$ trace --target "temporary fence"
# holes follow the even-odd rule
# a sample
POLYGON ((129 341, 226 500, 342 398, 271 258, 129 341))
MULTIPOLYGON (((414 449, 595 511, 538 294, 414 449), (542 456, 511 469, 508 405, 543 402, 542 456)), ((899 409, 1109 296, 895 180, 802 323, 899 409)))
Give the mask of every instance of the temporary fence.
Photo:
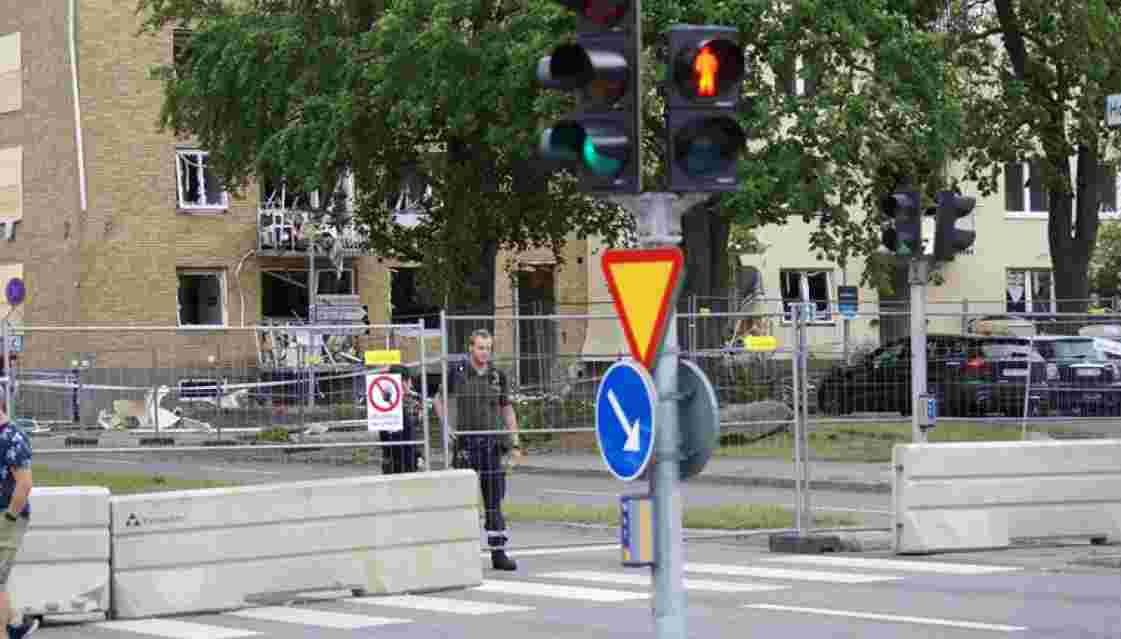
MULTIPOLYGON (((595 434, 594 400, 602 374, 616 361, 631 356, 617 316, 609 306, 596 306, 600 313, 442 316, 439 332, 424 328, 424 322, 331 329, 298 324, 246 328, 21 327, 17 353, 6 353, 12 343, 3 333, 4 360, 12 359, 0 382, 12 385, 10 413, 33 428, 61 435, 35 449, 50 455, 76 451, 142 451, 161 445, 161 454, 205 454, 312 460, 332 463, 414 467, 392 461, 422 457, 421 470, 467 465, 480 468, 488 531, 502 528, 495 506, 511 467, 501 415, 488 414, 495 422, 463 424, 463 414, 480 415, 491 381, 449 394, 449 377, 467 365, 471 332, 485 328, 494 340, 493 362, 504 374, 527 456, 585 455, 594 469, 602 469, 595 434), (384 437, 367 429, 364 351, 396 348, 415 377, 420 433, 405 439, 384 437)), ((719 456, 744 459, 768 457, 790 460, 796 484, 795 527, 800 531, 815 525, 808 491, 815 463, 830 461, 889 462, 893 444, 911 442, 910 317, 906 309, 865 303, 843 314, 833 305, 779 301, 769 312, 707 310, 676 315, 683 356, 701 368, 714 387, 720 406, 719 456), (748 337, 773 337, 774 350, 758 350, 748 337)), ((937 399, 940 413, 930 441, 1117 436, 1121 399, 1121 313, 962 314, 952 303, 928 305, 928 389, 937 399)))
MULTIPOLYGON (((39 434, 53 433, 67 436, 64 442, 46 440, 36 451, 57 454, 68 447, 121 449, 137 443, 169 446, 174 435, 215 451, 283 444, 286 451, 324 451, 331 438, 346 437, 349 454, 359 449, 394 447, 398 450, 423 450, 422 459, 429 460, 428 404, 419 400, 428 390, 430 377, 439 370, 437 336, 421 324, 319 325, 292 322, 241 328, 209 327, 20 327, 19 352, 10 355, 11 414, 39 434), (366 374, 381 368, 365 366, 364 355, 368 350, 399 350, 403 365, 416 377, 414 408, 421 431, 403 438, 368 431, 366 374)), ((364 454, 367 464, 376 461, 364 454)))

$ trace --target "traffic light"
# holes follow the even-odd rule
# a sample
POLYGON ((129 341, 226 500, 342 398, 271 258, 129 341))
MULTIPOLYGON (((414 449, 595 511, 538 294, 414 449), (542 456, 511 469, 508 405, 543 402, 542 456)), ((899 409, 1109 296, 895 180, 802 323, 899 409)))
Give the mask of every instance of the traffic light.
POLYGON ((636 193, 640 191, 639 117, 641 99, 638 78, 639 35, 634 27, 633 0, 557 0, 578 13, 578 32, 573 42, 560 45, 538 63, 536 75, 543 88, 577 92, 578 110, 565 116, 542 133, 539 146, 540 156, 550 162, 573 169, 578 176, 581 190, 587 192, 636 193))
POLYGON ((737 107, 740 101, 745 70, 743 49, 736 41, 738 30, 732 27, 711 26, 673 25, 669 33, 669 49, 666 118, 669 158, 669 190, 688 192, 733 191, 739 187, 736 170, 737 158, 746 143, 746 137, 736 118, 737 107))
POLYGON ((919 208, 920 200, 918 192, 912 191, 897 191, 881 198, 880 205, 882 216, 891 221, 890 225, 885 227, 881 241, 886 249, 900 257, 917 258, 923 256, 922 231, 922 215, 919 208))
POLYGON ((938 261, 949 261, 954 259, 955 254, 966 250, 974 243, 976 236, 975 231, 960 229, 956 228, 956 224, 959 219, 971 213, 975 206, 976 202, 975 198, 957 194, 951 191, 942 191, 937 194, 937 204, 934 249, 934 258, 938 261))

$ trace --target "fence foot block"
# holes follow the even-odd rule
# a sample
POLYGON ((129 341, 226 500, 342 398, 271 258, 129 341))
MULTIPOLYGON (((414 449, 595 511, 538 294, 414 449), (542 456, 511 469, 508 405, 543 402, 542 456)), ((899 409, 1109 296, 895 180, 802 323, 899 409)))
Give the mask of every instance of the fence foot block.
POLYGON ((802 554, 819 554, 829 552, 839 552, 845 550, 840 537, 833 535, 823 535, 787 533, 770 534, 769 541, 769 548, 771 552, 776 552, 802 554))

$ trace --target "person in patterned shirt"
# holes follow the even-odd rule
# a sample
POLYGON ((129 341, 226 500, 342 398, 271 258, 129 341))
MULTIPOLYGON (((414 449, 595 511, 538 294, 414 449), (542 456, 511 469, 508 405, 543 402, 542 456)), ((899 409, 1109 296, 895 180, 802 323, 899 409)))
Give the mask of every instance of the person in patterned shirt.
POLYGON ((0 469, 0 508, 4 509, 3 516, 0 520, 0 616, 6 625, 9 639, 22 639, 30 635, 39 625, 39 620, 21 621, 21 614, 12 609, 7 583, 13 563, 29 524, 31 510, 29 500, 32 484, 31 457, 31 445, 26 435, 13 425, 4 409, 7 405, 4 388, 0 386, 0 455, 3 459, 0 469))

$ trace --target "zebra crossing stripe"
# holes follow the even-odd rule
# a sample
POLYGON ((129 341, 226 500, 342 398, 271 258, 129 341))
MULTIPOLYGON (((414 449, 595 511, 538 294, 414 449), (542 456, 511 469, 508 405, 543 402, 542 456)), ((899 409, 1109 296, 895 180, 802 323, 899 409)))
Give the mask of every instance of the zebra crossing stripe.
MULTIPOLYGON (((587 571, 571 571, 541 574, 540 577, 566 580, 589 581, 651 587, 651 578, 647 575, 634 575, 610 573, 587 571)), ((702 580, 684 579, 683 584, 686 589, 702 591, 737 593, 772 591, 787 589, 787 586, 753 583, 742 583, 702 580)))
POLYGON ((979 575, 1023 570, 1021 567, 1009 566, 952 563, 947 562, 904 560, 896 560, 880 558, 845 557, 807 555, 792 555, 779 557, 765 557, 760 560, 764 562, 800 564, 833 567, 850 567, 956 575, 979 575))
POLYGON ((305 625, 348 630, 369 627, 405 623, 412 623, 411 619, 375 617, 354 614, 320 610, 302 607, 276 607, 255 608, 226 613, 228 615, 257 620, 305 625))
POLYGON ((531 582, 500 580, 487 580, 473 590, 478 591, 514 595, 535 596, 601 602, 619 602, 638 599, 645 599, 649 597, 649 593, 641 593, 613 590, 531 582))
POLYGON ((685 572, 702 573, 754 578, 851 584, 869 583, 900 580, 897 576, 867 574, 863 573, 848 573, 806 570, 793 570, 780 568, 752 567, 718 564, 694 563, 686 563, 684 567, 685 572))
POLYGON ((381 606, 412 609, 433 612, 469 615, 482 615, 520 612, 533 610, 532 607, 476 601, 413 595, 385 596, 364 597, 346 600, 347 603, 355 603, 374 606, 381 606))
POLYGON ((751 609, 810 614, 890 622, 940 626, 979 630, 985 630, 1009 632, 1027 631, 1027 627, 956 620, 873 613, 854 611, 846 611, 816 608, 768 604, 750 604, 743 607, 751 609))
POLYGON ((235 629, 171 619, 140 619, 136 620, 110 621, 91 624, 95 628, 114 631, 120 631, 171 639, 238 639, 262 634, 255 631, 235 629))

